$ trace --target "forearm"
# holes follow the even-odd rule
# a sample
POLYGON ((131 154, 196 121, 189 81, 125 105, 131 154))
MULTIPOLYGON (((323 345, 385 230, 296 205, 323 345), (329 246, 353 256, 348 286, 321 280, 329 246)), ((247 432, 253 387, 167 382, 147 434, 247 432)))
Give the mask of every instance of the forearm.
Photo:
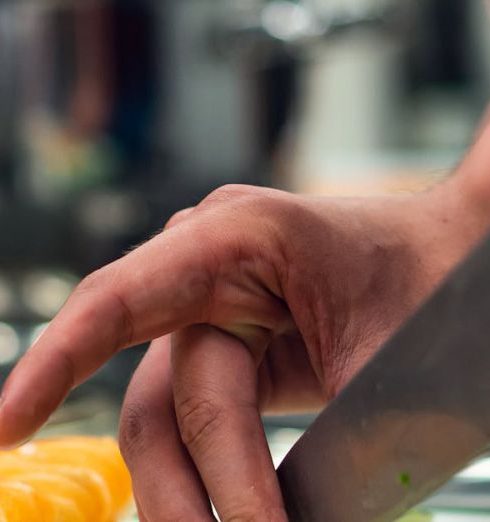
POLYGON ((426 193, 421 195, 421 204, 425 209, 425 214, 432 223, 432 234, 428 231, 421 236, 427 243, 422 242, 421 247, 433 252, 439 259, 439 263, 443 269, 449 269, 469 252, 490 230, 490 110, 484 118, 481 127, 476 133, 474 142, 452 176, 443 183, 426 193))

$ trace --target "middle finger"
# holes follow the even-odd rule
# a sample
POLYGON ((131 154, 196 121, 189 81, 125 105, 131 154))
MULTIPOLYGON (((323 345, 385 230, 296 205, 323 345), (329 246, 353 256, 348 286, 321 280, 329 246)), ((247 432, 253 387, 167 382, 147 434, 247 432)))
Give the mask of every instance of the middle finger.
POLYGON ((258 410, 257 389, 257 370, 253 356, 239 340, 212 327, 202 325, 192 327, 175 335, 172 348, 172 357, 176 413, 182 437, 199 471, 201 478, 223 522, 232 521, 251 520, 269 522, 283 522, 287 520, 277 479, 258 410))

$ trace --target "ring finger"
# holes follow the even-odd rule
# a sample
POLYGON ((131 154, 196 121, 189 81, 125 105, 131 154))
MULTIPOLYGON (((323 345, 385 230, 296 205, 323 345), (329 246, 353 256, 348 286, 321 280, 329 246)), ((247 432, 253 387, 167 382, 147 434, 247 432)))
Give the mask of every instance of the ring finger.
POLYGON ((120 438, 121 450, 131 472, 134 490, 139 510, 147 522, 154 522, 184 520, 191 522, 204 522, 214 520, 209 501, 195 468, 184 446, 181 441, 175 418, 172 389, 169 339, 166 337, 153 342, 131 381, 125 400, 121 419, 120 438))

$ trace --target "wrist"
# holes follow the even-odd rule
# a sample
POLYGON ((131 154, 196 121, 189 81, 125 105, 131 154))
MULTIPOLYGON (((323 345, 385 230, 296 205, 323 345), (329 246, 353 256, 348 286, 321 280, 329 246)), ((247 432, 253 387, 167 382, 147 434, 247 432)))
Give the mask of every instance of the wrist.
POLYGON ((407 231, 422 263, 426 268, 430 284, 436 285, 469 253, 484 236, 490 225, 490 206, 481 204, 470 189, 466 178, 458 170, 456 174, 428 192, 413 197, 413 208, 409 211, 412 217, 408 222, 407 231))
POLYGON ((467 220, 470 220, 475 231, 481 238, 490 226, 490 117, 487 117, 478 134, 474 144, 452 178, 445 184, 453 199, 458 199, 461 207, 464 211, 467 220))

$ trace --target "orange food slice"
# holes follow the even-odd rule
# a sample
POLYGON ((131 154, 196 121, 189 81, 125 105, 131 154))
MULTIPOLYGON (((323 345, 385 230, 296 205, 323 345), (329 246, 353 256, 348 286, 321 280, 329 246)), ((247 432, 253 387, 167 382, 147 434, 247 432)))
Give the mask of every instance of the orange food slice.
POLYGON ((78 467, 63 465, 58 465, 28 457, 15 457, 11 455, 0 455, 0 478, 5 479, 10 478, 14 479, 20 475, 33 472, 49 473, 49 474, 67 478, 81 486, 85 491, 91 495, 91 500, 95 506, 93 510, 97 515, 92 522, 106 522, 111 520, 115 512, 114 503, 111 496, 110 491, 103 477, 97 472, 91 469, 84 467, 78 467))
POLYGON ((40 507, 41 518, 35 520, 39 522, 88 522, 78 508, 75 502, 72 500, 54 495, 49 494, 47 495, 38 495, 38 503, 40 507))
POLYGON ((99 473, 87 468, 83 468, 63 466, 51 466, 52 469, 61 475, 72 480, 88 491, 91 496, 92 501, 94 505, 96 515, 93 522, 108 522, 113 520, 116 513, 115 507, 108 485, 99 473))
POLYGON ((0 522, 93 522, 114 522, 131 500, 131 482, 129 473, 120 454, 116 441, 110 438, 72 437, 60 439, 43 440, 29 443, 19 449, 7 452, 0 452, 0 522), (2 493, 7 500, 2 501, 2 493))
POLYGON ((74 501, 69 499, 50 494, 44 495, 40 494, 32 487, 20 482, 12 481, 2 481, 0 484, 0 522, 88 522, 79 510, 74 501))
POLYGON ((82 520, 98 522, 98 515, 96 509, 96 505, 93 501, 89 492, 74 481, 66 477, 54 473, 37 471, 18 473, 13 477, 15 481, 32 487, 41 497, 48 498, 51 496, 59 497, 73 501, 82 516, 82 520))
POLYGON ((0 485, 0 508, 1 512, 0 521, 4 517, 5 521, 12 522, 17 522, 36 521, 40 520, 39 506, 33 488, 24 484, 13 482, 2 482, 0 485))
POLYGON ((130 500, 132 487, 129 473, 121 456, 116 441, 111 438, 70 437, 61 439, 42 440, 30 443, 16 451, 33 461, 72 467, 89 469, 98 474, 107 485, 113 502, 112 507, 112 513, 113 517, 120 513, 128 504, 130 500))

